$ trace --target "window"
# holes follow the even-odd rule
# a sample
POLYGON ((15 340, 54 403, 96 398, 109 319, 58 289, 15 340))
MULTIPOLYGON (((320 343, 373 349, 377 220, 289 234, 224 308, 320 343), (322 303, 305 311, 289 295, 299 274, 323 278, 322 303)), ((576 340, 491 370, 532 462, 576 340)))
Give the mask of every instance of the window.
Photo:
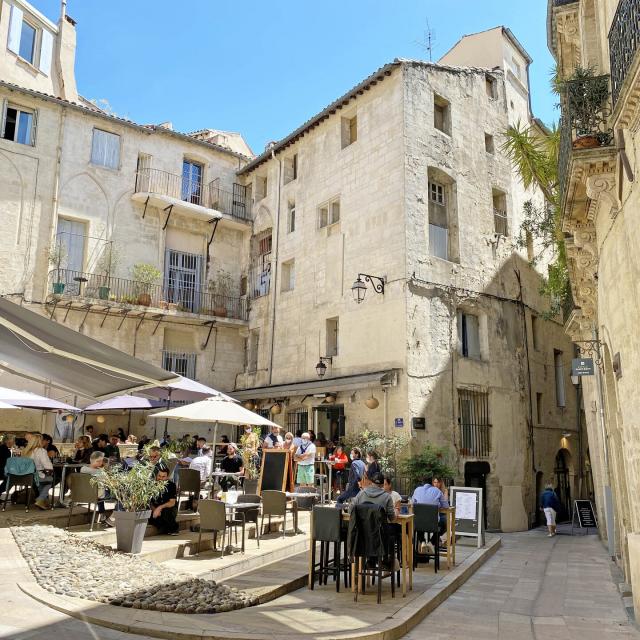
POLYGON ((343 149, 357 141, 357 117, 355 114, 352 118, 341 118, 341 143, 343 149))
POLYGON ((539 320, 537 316, 533 315, 531 317, 532 339, 533 346, 534 350, 539 350, 539 320))
POLYGON ((438 95, 434 94, 434 127, 449 135, 451 134, 450 103, 445 99, 438 95))
POLYGON ((196 379, 196 369, 197 353, 186 353, 163 350, 162 354, 163 358, 163 368, 167 370, 191 379, 196 379))
POLYGON ((295 287, 295 262, 293 259, 282 263, 281 288, 282 292, 292 291, 295 287))
POLYGON ((258 298, 269 294, 270 290, 271 266, 272 234, 271 230, 267 230, 253 239, 252 244, 252 254, 250 271, 249 275, 250 287, 250 294, 252 298, 258 298))
POLYGON ((326 319, 326 357, 338 356, 338 345, 339 321, 337 317, 335 318, 326 319))
POLYGON ((151 174, 151 166, 152 156, 144 153, 139 153, 137 161, 136 180, 136 192, 147 192, 150 190, 151 174))
POLYGON ((284 164, 284 185, 292 181, 297 179, 298 159, 297 153, 289 158, 285 159, 284 164))
POLYGON ((522 70, 521 66, 514 56, 513 58, 512 56, 511 63, 511 68, 514 75, 520 80, 521 78, 522 70))
POLYGON ((323 228, 336 223, 340 221, 340 201, 338 198, 320 206, 318 210, 318 220, 319 228, 323 228))
POLYGON ((429 248, 430 254, 446 260, 448 260, 448 226, 447 213, 446 190, 445 185, 439 183, 434 181, 429 181, 429 248))
POLYGON ((564 374, 563 351, 554 350, 554 366, 555 372, 556 394, 556 403, 558 407, 565 407, 566 405, 564 374))
POLYGON ((259 330, 252 330, 249 337, 248 352, 248 371, 253 372, 257 371, 258 363, 259 341, 259 330))
POLYGON ((199 313, 201 304, 201 280, 204 261, 201 255, 177 251, 168 248, 165 252, 165 265, 163 295, 168 302, 179 305, 180 310, 199 313))
POLYGON ((200 205, 202 202, 203 166, 198 163, 186 160, 183 160, 182 180, 181 189, 181 200, 200 205))
POLYGON ((495 152, 494 142, 494 138, 491 134, 485 133, 485 149, 487 153, 494 154, 495 152))
POLYGON ((288 233, 292 233, 295 232, 296 222, 296 211, 294 202, 289 202, 288 207, 287 230, 288 233))
POLYGON ((494 220, 494 229, 495 233, 504 236, 508 236, 508 224, 507 213, 506 194, 503 192, 493 188, 492 192, 492 196, 494 220))
POLYGON ((25 145, 35 146, 35 113, 34 111, 10 104, 6 105, 3 121, 2 138, 25 145))
POLYGON ((479 320, 478 316, 464 312, 458 310, 458 331, 459 351, 462 356, 468 358, 477 359, 481 358, 479 327, 479 320))
POLYGON ((485 457, 489 455, 491 450, 491 440, 490 436, 491 426, 489 415, 489 400, 488 393, 465 389, 458 389, 459 409, 458 421, 460 428, 460 454, 467 457, 485 457))
POLYGON ((8 49, 25 61, 32 65, 37 66, 46 75, 50 75, 54 38, 51 32, 45 29, 40 29, 25 18, 23 10, 14 3, 11 8, 7 45, 8 49))
POLYGON ((305 432, 308 428, 308 410, 305 408, 296 408, 298 409, 291 410, 287 412, 287 431, 288 431, 294 434, 298 431, 305 432))
POLYGON ((497 96, 497 84, 495 78, 488 75, 485 78, 485 84, 486 92, 487 96, 491 99, 495 99, 497 96))
POLYGON ((536 424, 543 424, 543 393, 536 393, 536 424))
POLYGON ((95 165, 102 166, 113 169, 118 169, 120 161, 120 136, 109 132, 94 128, 93 133, 91 156, 91 163, 95 165))

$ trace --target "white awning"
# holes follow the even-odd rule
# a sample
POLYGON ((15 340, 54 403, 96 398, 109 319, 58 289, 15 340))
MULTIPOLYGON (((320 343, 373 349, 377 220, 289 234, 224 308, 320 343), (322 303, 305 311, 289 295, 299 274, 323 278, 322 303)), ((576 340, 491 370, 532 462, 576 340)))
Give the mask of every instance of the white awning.
POLYGON ((175 374, 131 356, 104 343, 81 334, 0 296, 0 368, 35 378, 45 383, 50 383, 83 396, 98 399, 155 386, 164 386, 179 379, 175 374))
POLYGON ((374 388, 382 386, 396 386, 399 369, 390 369, 382 371, 345 376, 334 378, 313 380, 287 384, 274 385, 233 391, 228 394, 239 400, 251 400, 282 397, 310 395, 324 393, 336 393, 344 391, 354 391, 359 389, 374 388))

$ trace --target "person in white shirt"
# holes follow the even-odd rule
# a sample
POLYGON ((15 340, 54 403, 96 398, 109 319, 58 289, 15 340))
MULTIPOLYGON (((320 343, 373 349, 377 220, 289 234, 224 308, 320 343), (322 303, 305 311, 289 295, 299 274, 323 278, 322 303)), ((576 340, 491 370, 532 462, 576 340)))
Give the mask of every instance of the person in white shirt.
POLYGON ((211 448, 205 445, 201 449, 198 455, 192 459, 189 465, 189 469, 199 470, 201 483, 202 487, 207 482, 211 474, 212 462, 211 448))
POLYGON ((390 475, 385 474, 383 487, 385 491, 391 495, 396 512, 397 513, 399 512, 402 499, 401 495, 393 489, 393 481, 390 475))
MULTIPOLYGON (((80 473, 86 474, 97 477, 104 473, 103 468, 104 467, 105 455, 102 451, 95 451, 91 454, 89 464, 85 465, 80 468, 80 473)), ((109 497, 106 492, 102 484, 98 484, 98 510, 99 514, 98 523, 110 527, 114 524, 106 518, 105 499, 109 497)))
POLYGON ((309 432, 302 433, 302 443, 298 448, 294 456, 294 461, 298 463, 296 480, 299 486, 314 487, 314 474, 316 449, 315 445, 311 442, 309 432))
POLYGON ((283 442, 283 437, 279 434, 280 430, 280 426, 272 426, 271 431, 265 438, 263 442, 263 448, 282 448, 283 442))
POLYGON ((52 462, 43 446, 41 433, 36 432, 26 434, 27 444, 21 453, 22 457, 30 457, 34 461, 39 480, 39 492, 34 504, 40 509, 45 510, 49 508, 48 499, 53 480, 53 467, 52 462))

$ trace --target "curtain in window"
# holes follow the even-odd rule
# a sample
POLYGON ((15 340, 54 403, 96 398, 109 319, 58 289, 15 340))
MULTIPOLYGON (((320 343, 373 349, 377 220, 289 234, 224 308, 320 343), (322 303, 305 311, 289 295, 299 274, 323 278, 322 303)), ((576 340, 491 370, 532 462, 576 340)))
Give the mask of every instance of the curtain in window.
POLYGON ((430 254, 443 259, 448 260, 448 229, 433 224, 429 224, 429 248, 430 254))
POLYGON ((120 150, 120 136, 104 131, 98 129, 94 129, 92 146, 91 161, 94 164, 114 169, 119 168, 120 150))

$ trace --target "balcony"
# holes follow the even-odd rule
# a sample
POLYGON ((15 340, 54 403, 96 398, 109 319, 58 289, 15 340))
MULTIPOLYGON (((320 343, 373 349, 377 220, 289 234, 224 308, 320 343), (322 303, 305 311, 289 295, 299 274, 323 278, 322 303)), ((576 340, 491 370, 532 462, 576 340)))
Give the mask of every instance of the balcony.
POLYGON ((166 210, 173 206, 177 211, 209 221, 215 218, 215 211, 223 214, 223 220, 233 223, 239 223, 244 229, 251 221, 251 204, 247 189, 244 185, 234 184, 232 193, 220 188, 220 179, 216 178, 207 184, 179 175, 156 169, 147 168, 137 170, 133 199, 146 205, 150 204, 166 210))
POLYGON ((620 0, 608 35, 610 58, 611 86, 612 102, 615 107, 619 97, 622 87, 631 68, 640 44, 640 0, 620 0))
POLYGON ((553 5, 553 6, 558 7, 566 5, 573 4, 578 2, 578 0, 554 0, 553 5))
POLYGON ((55 299, 82 302, 86 305, 99 305, 103 307, 119 306, 123 309, 153 310, 157 313, 186 313, 247 321, 249 316, 246 298, 220 295, 190 287, 188 283, 171 281, 160 284, 150 285, 136 281, 65 269, 53 269, 49 275, 49 292, 54 295, 55 299))
POLYGON ((561 203, 564 207, 568 200, 586 203, 585 180, 593 173, 597 172, 597 165, 608 165, 615 151, 612 132, 609 122, 610 112, 609 75, 594 76, 587 71, 577 70, 575 78, 564 83, 564 88, 561 104, 562 110, 558 172, 561 203))

